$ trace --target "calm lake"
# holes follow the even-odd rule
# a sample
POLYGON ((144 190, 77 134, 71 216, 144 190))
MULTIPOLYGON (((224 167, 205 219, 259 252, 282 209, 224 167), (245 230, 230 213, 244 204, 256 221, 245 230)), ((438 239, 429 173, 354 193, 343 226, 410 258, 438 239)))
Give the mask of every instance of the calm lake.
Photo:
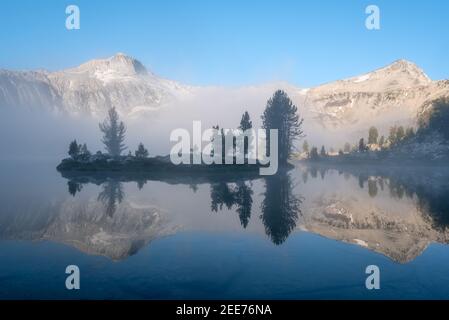
POLYGON ((58 161, 30 161, 0 161, 0 298, 41 299, 287 299, 331 298, 380 299, 398 298, 449 299, 449 174, 449 169, 426 167, 350 167, 328 168, 298 164, 290 171, 252 180, 219 180, 121 181, 117 179, 75 181, 64 178, 55 170, 58 161), (67 265, 77 265, 81 273, 81 290, 67 290, 65 269, 67 265), (380 290, 367 290, 365 268, 374 264, 380 268, 380 290))

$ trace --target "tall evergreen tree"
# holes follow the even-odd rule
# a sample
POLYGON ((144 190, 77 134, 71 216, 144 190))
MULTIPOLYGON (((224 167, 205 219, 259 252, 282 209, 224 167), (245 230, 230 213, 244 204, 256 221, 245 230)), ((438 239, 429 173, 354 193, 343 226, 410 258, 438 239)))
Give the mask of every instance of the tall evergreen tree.
POLYGON ((144 147, 143 143, 139 143, 138 148, 135 152, 135 156, 138 158, 144 158, 148 157, 149 154, 147 149, 144 147))
POLYGON ((79 151, 79 159, 83 160, 84 161, 88 161, 91 155, 91 153, 88 149, 86 144, 84 142, 84 144, 80 146, 79 151))
POLYGON ((307 154, 308 156, 309 154, 309 145, 306 139, 303 144, 303 152, 307 154))
POLYGON ((246 110, 245 112, 242 116, 240 123, 239 129, 241 129, 243 131, 247 130, 252 128, 252 120, 251 122, 249 114, 246 110))
POLYGON ((74 159, 76 159, 80 153, 80 147, 77 142, 78 141, 74 140, 71 143, 70 142, 68 154, 74 159))
POLYGON ((396 141, 398 142, 402 140, 405 136, 405 131, 403 126, 399 126, 397 129, 396 136, 396 141))
POLYGON ((103 138, 102 140, 109 155, 116 157, 120 156, 122 152, 127 148, 124 143, 126 128, 123 122, 119 121, 119 117, 117 112, 115 108, 111 108, 108 113, 108 117, 104 121, 104 122, 99 124, 100 129, 103 133, 103 138))
POLYGON ((270 146, 269 135, 269 129, 278 129, 278 150, 279 162, 281 165, 286 164, 293 150, 294 145, 293 144, 295 140, 301 138, 303 135, 302 127, 303 119, 299 117, 297 107, 292 102, 286 93, 281 90, 277 90, 274 94, 268 101, 264 112, 262 116, 263 128, 267 130, 267 145, 268 151, 270 146))
POLYGON ((364 138, 361 138, 359 141, 359 152, 365 152, 367 150, 364 140, 364 138))
POLYGON ((317 160, 319 158, 318 151, 317 147, 313 146, 311 149, 310 153, 309 158, 313 160, 317 160))
POLYGON ((385 143, 385 137, 382 135, 379 141, 379 145, 382 147, 385 143))
MULTIPOLYGON (((249 113, 246 110, 245 112, 242 116, 240 123, 239 129, 243 131, 245 131, 251 129, 252 129, 252 122, 250 119, 249 113)), ((245 160, 248 156, 248 151, 249 147, 252 143, 252 137, 246 137, 245 135, 244 140, 244 151, 243 149, 245 160)))
POLYGON ((397 141, 397 128, 398 127, 394 126, 390 128, 389 137, 388 139, 391 145, 394 145, 397 141))
POLYGON ((327 153, 325 148, 324 145, 323 145, 320 151, 320 156, 324 157, 327 156, 327 153))
POLYGON ((446 97, 437 99, 432 102, 432 107, 430 110, 430 114, 425 117, 420 117, 419 122, 419 131, 424 133, 425 131, 432 132, 436 132, 442 135, 447 140, 449 140, 449 125, 448 127, 449 119, 449 97, 446 97))
POLYGON ((369 144, 377 144, 379 134, 377 128, 373 126, 369 129, 368 145, 369 144))
POLYGON ((81 146, 80 150, 80 154, 87 156, 91 154, 87 147, 87 144, 85 143, 81 146))

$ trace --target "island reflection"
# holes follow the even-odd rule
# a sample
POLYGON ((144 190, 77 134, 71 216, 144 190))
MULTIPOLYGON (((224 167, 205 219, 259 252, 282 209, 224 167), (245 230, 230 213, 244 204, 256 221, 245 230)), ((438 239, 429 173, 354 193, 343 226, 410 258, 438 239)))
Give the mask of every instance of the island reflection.
MULTIPOLYGON (((298 217, 301 213, 301 196, 293 194, 293 186, 290 175, 286 171, 282 171, 275 175, 263 179, 265 190, 262 203, 260 207, 260 213, 259 217, 265 227, 265 232, 274 244, 278 245, 282 244, 296 227, 298 217)), ((238 216, 242 227, 246 228, 251 218, 253 209, 253 199, 252 180, 238 179, 228 179, 224 177, 216 177, 209 183, 210 187, 210 208, 211 212, 215 212, 222 211, 224 207, 229 210, 234 210, 238 216)), ((68 181, 68 191, 73 197, 82 190, 84 184, 94 183, 100 185, 102 190, 99 194, 97 198, 104 206, 104 211, 106 215, 112 217, 118 205, 122 202, 125 197, 121 180, 108 178, 104 180, 93 177, 82 177, 73 179, 68 181)), ((188 184, 193 192, 197 191, 198 185, 193 178, 192 182, 188 184)), ((137 184, 140 191, 147 181, 140 179, 137 184)), ((183 179, 182 184, 187 184, 183 179)))
POLYGON ((449 170, 444 168, 334 167, 298 165, 292 170, 267 177, 216 177, 209 179, 186 177, 165 181, 128 177, 73 176, 64 178, 66 196, 42 196, 31 201, 29 197, 1 198, 4 205, 0 220, 0 238, 11 240, 49 240, 67 244, 89 254, 102 255, 114 260, 122 260, 136 253, 156 239, 182 231, 243 232, 250 234, 263 234, 273 245, 283 245, 294 232, 308 231, 332 239, 357 245, 382 254, 399 263, 408 262, 419 256, 431 242, 448 244, 449 188, 448 184, 449 170))

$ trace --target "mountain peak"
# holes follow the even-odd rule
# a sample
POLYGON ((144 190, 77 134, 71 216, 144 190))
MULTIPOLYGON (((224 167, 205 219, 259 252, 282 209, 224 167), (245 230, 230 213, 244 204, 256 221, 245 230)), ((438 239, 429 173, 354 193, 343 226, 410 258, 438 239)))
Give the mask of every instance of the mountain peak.
POLYGON ((408 60, 404 59, 397 59, 399 60, 395 60, 392 64, 391 62, 390 66, 394 66, 400 68, 408 68, 412 67, 413 68, 418 68, 416 64, 408 60))
POLYGON ((123 53, 120 52, 110 58, 111 61, 126 66, 136 74, 146 74, 148 73, 146 68, 145 67, 141 62, 134 58, 123 53))
POLYGON ((89 61, 73 69, 68 70, 69 72, 74 73, 87 73, 93 76, 101 78, 116 76, 122 77, 125 76, 146 75, 148 72, 144 65, 138 60, 123 53, 120 52, 109 58, 101 59, 97 59, 89 61))
POLYGON ((416 70, 422 72, 424 71, 414 63, 408 60, 402 59, 401 59, 394 61, 394 62, 384 68, 388 68, 396 70, 416 70))
POLYGON ((325 84, 314 88, 314 90, 323 91, 365 92, 382 92, 392 90, 397 90, 414 87, 429 85, 432 81, 424 72, 422 69, 412 62, 402 59, 401 60, 397 60, 386 66, 358 76, 325 84))
POLYGON ((404 59, 399 59, 387 66, 377 70, 373 73, 378 73, 383 76, 394 77, 399 77, 403 79, 407 79, 412 80, 416 84, 427 84, 432 81, 425 73, 422 69, 412 62, 404 59))

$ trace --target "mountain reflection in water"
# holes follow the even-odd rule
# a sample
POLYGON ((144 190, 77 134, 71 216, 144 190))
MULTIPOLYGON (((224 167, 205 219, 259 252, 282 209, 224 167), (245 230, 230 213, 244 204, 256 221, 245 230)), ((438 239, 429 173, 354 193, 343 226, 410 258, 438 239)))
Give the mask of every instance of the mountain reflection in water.
POLYGON ((403 263, 410 261, 422 253, 431 242, 448 243, 449 191, 449 170, 445 168, 429 167, 381 167, 345 166, 334 168, 315 166, 302 169, 302 180, 306 185, 310 178, 333 184, 333 188, 322 190, 310 199, 310 206, 307 210, 307 216, 303 222, 305 228, 311 231, 336 240, 352 242, 383 254, 398 262, 403 263), (355 179, 359 190, 354 185, 355 179))
POLYGON ((405 263, 414 259, 432 242, 448 243, 447 227, 449 222, 449 170, 442 168, 333 167, 297 165, 293 170, 280 172, 274 176, 251 178, 242 177, 203 179, 193 178, 165 181, 155 181, 140 179, 92 177, 86 176, 64 179, 58 178, 58 187, 62 181, 66 186, 65 196, 59 194, 51 199, 47 194, 39 198, 21 197, 18 191, 11 191, 16 196, 2 199, 5 208, 0 216, 0 238, 11 240, 49 240, 67 244, 89 254, 103 255, 115 260, 122 260, 134 254, 154 240, 183 230, 221 232, 246 232, 250 234, 264 234, 274 245, 283 245, 293 232, 307 231, 340 241, 352 243, 382 254, 397 262, 405 263))

